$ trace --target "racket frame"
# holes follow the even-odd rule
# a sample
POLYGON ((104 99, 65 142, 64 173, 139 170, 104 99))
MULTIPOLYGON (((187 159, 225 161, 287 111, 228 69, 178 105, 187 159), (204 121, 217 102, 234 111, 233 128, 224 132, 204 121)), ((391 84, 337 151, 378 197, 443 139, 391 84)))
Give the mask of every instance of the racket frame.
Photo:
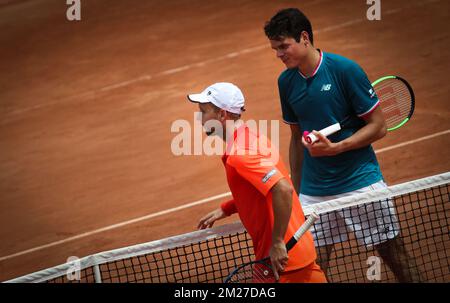
MULTIPOLYGON (((286 244, 286 249, 288 253, 295 245, 302 236, 313 226, 315 221, 319 219, 319 216, 313 211, 305 221, 295 233, 286 244)), ((249 266, 260 264, 267 267, 269 271, 273 273, 271 265, 268 262, 270 261, 270 257, 266 257, 259 260, 249 262, 241 265, 237 267, 228 275, 224 281, 224 283, 229 283, 236 274, 244 267, 249 266)))
MULTIPOLYGON (((372 84, 373 87, 379 83, 386 80, 391 79, 395 79, 399 80, 403 82, 407 88, 410 94, 411 98, 411 102, 410 111, 407 117, 398 124, 394 126, 387 129, 387 131, 393 131, 401 127, 409 121, 412 116, 414 112, 415 104, 415 96, 411 86, 406 80, 398 76, 389 75, 391 76, 385 76, 375 80, 372 84)), ((328 136, 338 131, 342 128, 341 123, 336 123, 319 131, 323 136, 328 136)), ((312 133, 307 133, 304 137, 306 142, 311 144, 317 141, 319 139, 312 133)))
POLYGON ((372 83, 372 86, 374 86, 381 82, 385 80, 392 79, 397 79, 404 83, 408 90, 411 96, 411 102, 410 111, 405 119, 397 125, 387 129, 388 131, 392 131, 398 129, 408 122, 412 116, 414 112, 415 106, 415 95, 413 90, 410 84, 403 78, 399 76, 390 75, 390 76, 381 77, 372 83))

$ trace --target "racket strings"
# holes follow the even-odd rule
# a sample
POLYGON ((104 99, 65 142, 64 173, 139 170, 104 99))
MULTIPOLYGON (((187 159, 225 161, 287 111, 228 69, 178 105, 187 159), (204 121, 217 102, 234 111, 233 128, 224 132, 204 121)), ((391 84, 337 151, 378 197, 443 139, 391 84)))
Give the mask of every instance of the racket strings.
POLYGON ((254 268, 253 275, 253 282, 258 283, 268 283, 275 282, 275 278, 273 274, 273 272, 270 268, 261 266, 262 267, 258 267, 254 268))
POLYGON ((237 272, 235 272, 228 282, 235 283, 271 283, 275 282, 275 278, 271 269, 268 265, 263 264, 259 263, 260 264, 249 264, 240 268, 237 272))
POLYGON ((395 79, 389 79, 381 82, 374 87, 378 97, 380 101, 380 105, 385 117, 388 129, 396 126, 403 122, 410 114, 412 103, 412 97, 410 92, 407 86, 401 80, 395 79))
POLYGON ((243 267, 231 277, 230 282, 234 283, 238 283, 251 282, 253 274, 252 273, 253 270, 252 270, 251 266, 245 266, 243 267))

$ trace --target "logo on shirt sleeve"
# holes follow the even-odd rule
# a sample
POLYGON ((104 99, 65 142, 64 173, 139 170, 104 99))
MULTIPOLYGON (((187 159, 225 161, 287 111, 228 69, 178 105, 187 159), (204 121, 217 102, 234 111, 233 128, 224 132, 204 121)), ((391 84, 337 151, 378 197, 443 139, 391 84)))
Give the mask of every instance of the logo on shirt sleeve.
POLYGON ((277 173, 277 170, 275 169, 273 169, 265 175, 262 180, 263 183, 266 183, 271 177, 277 173))
POLYGON ((370 98, 376 97, 375 96, 375 92, 372 88, 369 90, 370 98))

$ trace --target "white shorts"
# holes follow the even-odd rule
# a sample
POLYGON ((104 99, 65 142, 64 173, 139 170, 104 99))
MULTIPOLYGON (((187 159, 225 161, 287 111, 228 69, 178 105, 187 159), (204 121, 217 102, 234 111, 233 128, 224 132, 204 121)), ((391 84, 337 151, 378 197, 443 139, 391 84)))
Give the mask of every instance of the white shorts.
MULTIPOLYGON (((349 231, 354 232, 355 237, 359 244, 368 246, 375 245, 382 243, 397 236, 400 229, 393 202, 390 199, 381 201, 359 205, 341 210, 335 211, 321 215, 321 218, 316 222, 312 230, 316 246, 330 245, 347 241, 349 231)), ((387 187, 383 180, 371 185, 351 192, 330 196, 312 196, 300 194, 299 198, 303 207, 334 199, 387 187)))

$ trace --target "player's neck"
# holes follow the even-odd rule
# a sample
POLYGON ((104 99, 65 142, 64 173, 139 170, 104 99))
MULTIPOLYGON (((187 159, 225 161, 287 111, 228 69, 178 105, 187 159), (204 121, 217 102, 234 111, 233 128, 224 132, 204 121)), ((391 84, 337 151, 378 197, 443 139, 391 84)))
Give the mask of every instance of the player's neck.
POLYGON ((232 141, 234 141, 236 132, 240 127, 244 125, 244 124, 243 120, 239 119, 237 120, 227 120, 223 128, 224 132, 224 137, 221 139, 223 139, 225 143, 229 143, 230 139, 232 141))
POLYGON ((236 139, 239 134, 238 133, 242 130, 245 125, 244 121, 240 119, 234 121, 230 120, 228 121, 229 123, 228 127, 224 127, 224 135, 223 139, 225 144, 225 153, 229 155, 232 153, 233 146, 236 139))
POLYGON ((238 120, 227 120, 223 129, 224 129, 224 141, 227 142, 230 140, 234 140, 234 136, 236 132, 244 123, 245 122, 240 119, 236 119, 238 120))
POLYGON ((307 54, 304 60, 299 64, 298 68, 300 72, 303 76, 308 77, 312 76, 315 71, 317 68, 320 62, 320 51, 312 46, 311 46, 310 50, 307 54))

